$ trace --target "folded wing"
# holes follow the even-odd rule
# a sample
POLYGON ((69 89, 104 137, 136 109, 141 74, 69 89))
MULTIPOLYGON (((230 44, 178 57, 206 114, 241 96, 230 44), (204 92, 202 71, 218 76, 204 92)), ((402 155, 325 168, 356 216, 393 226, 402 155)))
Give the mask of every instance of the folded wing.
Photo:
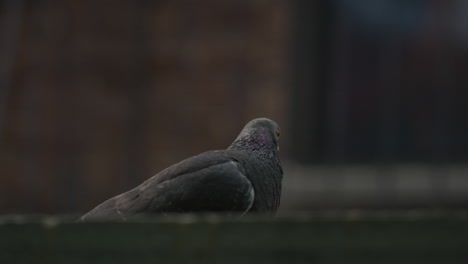
POLYGON ((250 209, 254 201, 254 191, 252 185, 245 175, 242 166, 237 162, 214 152, 208 152, 185 160, 166 169, 130 191, 114 197, 99 205, 81 218, 81 220, 86 220, 100 218, 124 220, 131 215, 154 213, 176 213, 199 212, 234 212, 245 213, 250 209))

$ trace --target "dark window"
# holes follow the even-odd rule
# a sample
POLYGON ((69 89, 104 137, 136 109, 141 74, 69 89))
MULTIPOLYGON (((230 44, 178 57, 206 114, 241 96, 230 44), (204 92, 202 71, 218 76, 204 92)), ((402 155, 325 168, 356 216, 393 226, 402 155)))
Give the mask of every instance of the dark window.
POLYGON ((448 4, 438 1, 404 1, 382 0, 356 1, 337 0, 333 1, 296 1, 294 26, 292 85, 294 89, 292 118, 292 154, 298 160, 304 162, 351 162, 422 161, 427 162, 466 161, 468 156, 468 33, 464 16, 468 11, 467 1, 453 1, 448 4))

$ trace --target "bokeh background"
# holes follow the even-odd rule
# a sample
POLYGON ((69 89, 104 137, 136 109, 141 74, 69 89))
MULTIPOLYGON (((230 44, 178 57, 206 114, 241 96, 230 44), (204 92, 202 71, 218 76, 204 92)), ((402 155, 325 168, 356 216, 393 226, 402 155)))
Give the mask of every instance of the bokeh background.
POLYGON ((249 1, 245 0, 161 1, 104 1, 1 0, 0 5, 0 214, 80 214, 108 198, 131 188, 173 163, 207 150, 225 148, 232 142, 246 122, 257 117, 269 117, 282 126, 281 157, 285 171, 281 213, 344 209, 458 209, 468 207, 468 4, 465 0, 339 0, 249 1))

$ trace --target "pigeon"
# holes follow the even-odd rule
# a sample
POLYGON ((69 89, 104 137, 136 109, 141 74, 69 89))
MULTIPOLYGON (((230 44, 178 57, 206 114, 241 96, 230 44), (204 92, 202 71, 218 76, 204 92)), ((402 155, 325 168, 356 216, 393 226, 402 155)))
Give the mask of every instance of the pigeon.
POLYGON ((248 212, 254 212, 274 216, 280 203, 283 170, 278 156, 279 148, 280 127, 273 121, 266 118, 257 118, 247 123, 233 143, 225 150, 208 151, 186 159, 163 170, 133 189, 109 199, 82 216, 79 220, 84 221, 98 219, 126 220, 130 217, 149 214, 190 213, 224 213, 242 216, 248 212))

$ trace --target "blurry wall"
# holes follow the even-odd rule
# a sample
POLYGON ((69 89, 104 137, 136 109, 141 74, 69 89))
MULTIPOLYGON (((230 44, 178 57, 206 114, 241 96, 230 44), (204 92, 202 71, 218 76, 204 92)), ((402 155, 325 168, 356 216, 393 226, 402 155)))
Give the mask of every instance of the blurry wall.
POLYGON ((391 209, 412 208, 440 209, 464 208, 468 206, 468 101, 468 37, 467 2, 462 0, 440 1, 354 0, 314 1, 297 0, 293 2, 293 37, 291 82, 293 88, 290 120, 292 136, 289 140, 292 164, 287 165, 281 212, 310 210, 353 208, 391 209))
POLYGON ((246 122, 255 117, 266 116, 278 122, 282 128, 281 155, 285 170, 281 212, 321 209, 350 208, 459 208, 468 206, 468 123, 466 119, 468 112, 468 39, 466 14, 468 6, 464 0, 436 1, 351 0, 237 1, 88 1, 2 0, 0 9, 0 213, 72 213, 86 211, 105 199, 131 188, 162 169, 184 158, 211 149, 221 149, 229 145, 246 122))
POLYGON ((454 0, 441 2, 413 0, 407 1, 377 0, 335 0, 331 1, 295 1, 295 44, 292 53, 295 68, 292 75, 295 91, 293 95, 293 132, 299 134, 292 139, 294 159, 306 162, 465 162, 468 158, 468 124, 466 117, 468 113, 468 38, 466 13, 468 9, 466 1, 454 0), (306 123, 308 130, 301 130, 306 123), (309 129, 314 135, 307 134, 309 129))
POLYGON ((288 14, 287 4, 275 1, 99 1, 20 1, 1 1, 0 32, 2 75, 2 99, 0 169, 0 213, 64 213, 88 210, 98 203, 138 184, 160 170, 184 158, 207 150, 226 148, 250 119, 263 116, 269 117, 281 124, 285 120, 287 97, 285 86, 287 19, 288 14))

